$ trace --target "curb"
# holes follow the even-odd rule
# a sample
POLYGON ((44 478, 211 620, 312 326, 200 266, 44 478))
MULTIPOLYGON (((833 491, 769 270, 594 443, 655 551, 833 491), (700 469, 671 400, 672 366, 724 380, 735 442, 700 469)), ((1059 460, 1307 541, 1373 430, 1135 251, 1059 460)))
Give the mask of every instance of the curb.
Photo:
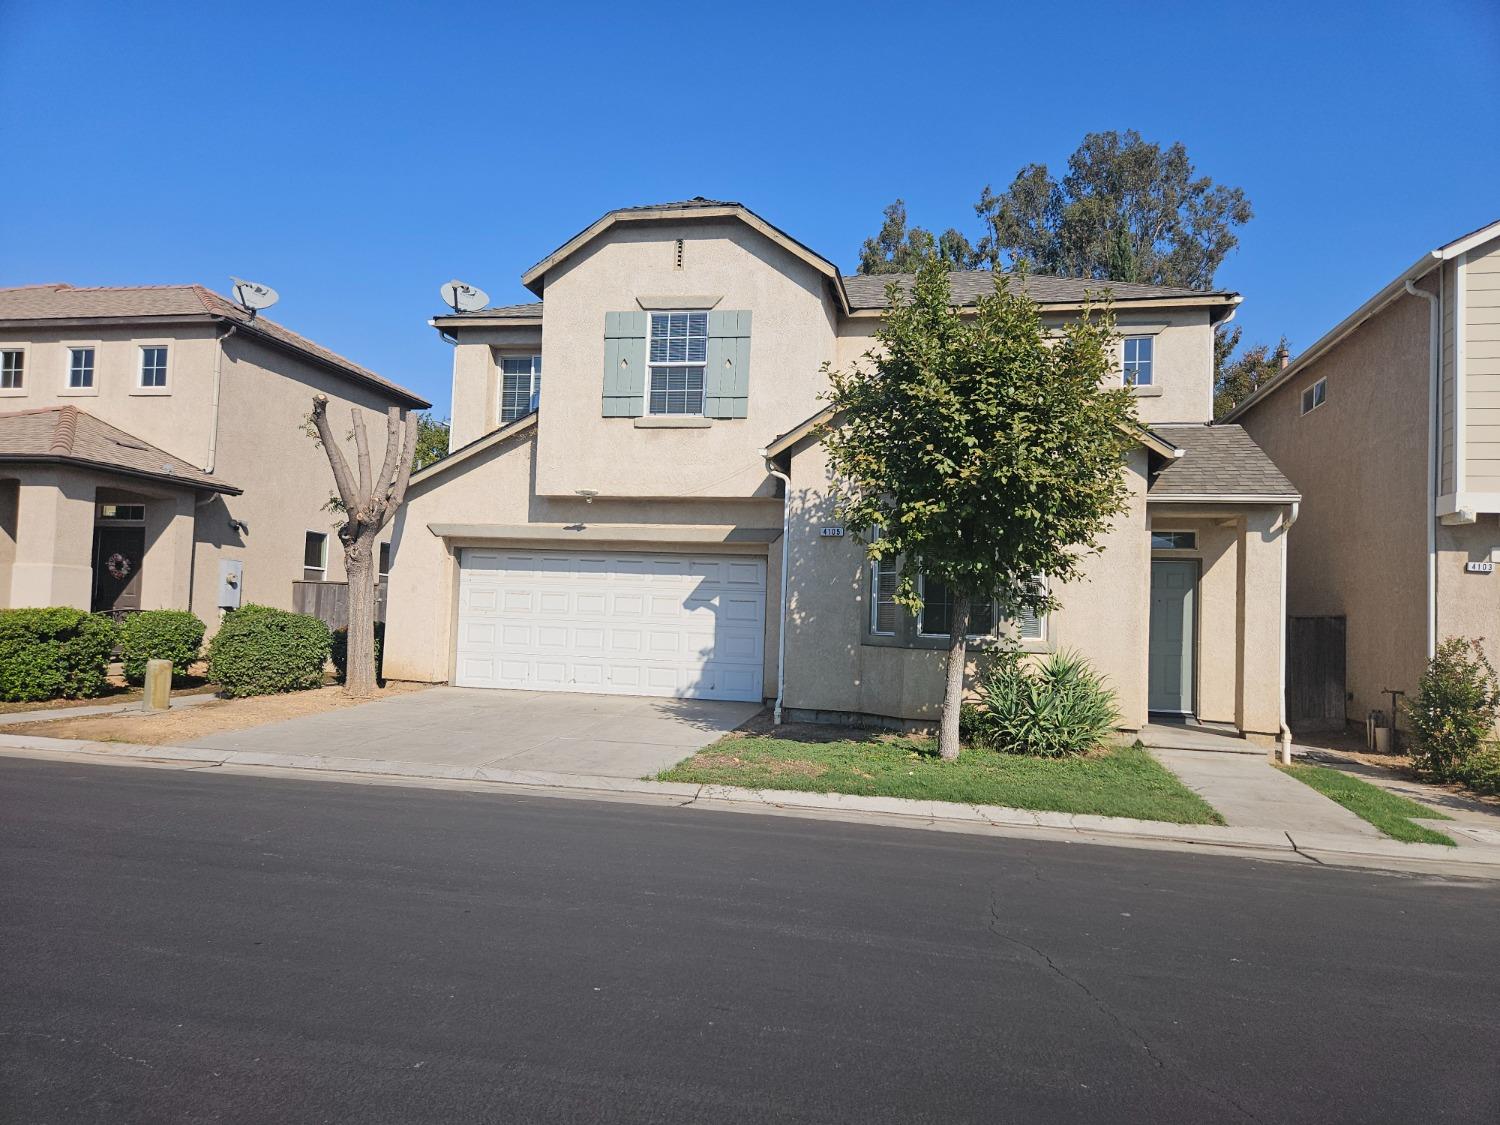
POLYGON ((1462 848, 1270 829, 1184 824, 926 800, 742 788, 724 785, 659 782, 630 778, 477 767, 441 767, 391 760, 347 758, 18 736, 0 733, 0 753, 75 756, 102 762, 216 767, 247 771, 282 770, 325 775, 327 780, 377 779, 443 783, 474 783, 507 791, 585 799, 664 800, 678 807, 809 817, 963 833, 1047 838, 1124 846, 1166 848, 1346 867, 1451 875, 1500 880, 1500 847, 1468 846, 1462 848))

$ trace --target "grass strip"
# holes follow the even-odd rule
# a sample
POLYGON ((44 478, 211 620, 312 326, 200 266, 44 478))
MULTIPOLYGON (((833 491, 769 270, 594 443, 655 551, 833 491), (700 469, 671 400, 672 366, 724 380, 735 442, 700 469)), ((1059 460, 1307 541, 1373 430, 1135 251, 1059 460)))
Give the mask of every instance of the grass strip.
POLYGON ((1280 768, 1376 827, 1386 836, 1404 842, 1416 842, 1455 846, 1455 841, 1447 835, 1411 822, 1411 818, 1446 820, 1452 819, 1438 811, 1393 793, 1336 769, 1308 764, 1294 764, 1280 768))
POLYGON ((870 796, 885 796, 1121 817, 1189 824, 1224 824, 1222 816, 1137 744, 1084 757, 1036 758, 966 748, 955 761, 942 761, 932 740, 918 739, 812 742, 763 737, 732 736, 702 750, 657 776, 664 781, 870 796))

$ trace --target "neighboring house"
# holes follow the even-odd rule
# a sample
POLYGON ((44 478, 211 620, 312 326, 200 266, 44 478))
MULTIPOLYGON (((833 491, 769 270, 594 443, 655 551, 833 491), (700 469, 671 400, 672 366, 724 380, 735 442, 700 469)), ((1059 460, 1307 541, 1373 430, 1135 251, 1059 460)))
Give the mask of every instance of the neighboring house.
MULTIPOLYGON (((751 700, 777 697, 782 667, 786 715, 929 723, 941 707, 947 600, 936 582, 925 583, 925 610, 915 617, 891 601, 892 574, 869 565, 861 544, 839 527, 818 432, 824 363, 849 364, 870 349, 893 277, 842 277, 833 264, 738 204, 700 200, 611 211, 524 273, 523 283, 546 302, 436 317, 431 323, 455 344, 451 455, 416 474, 397 526, 384 662, 387 676, 468 686, 751 700)), ((1124 465, 1131 501, 1082 581, 1057 591, 1063 607, 1047 621, 1007 622, 998 606, 979 615, 979 653, 1013 630, 1033 652, 1072 647, 1086 653, 1118 688, 1127 728, 1144 724, 1148 707, 1232 724, 1256 736, 1275 736, 1280 726, 1282 528, 1296 493, 1238 427, 1211 428, 1213 329, 1240 301, 1232 293, 1111 284, 1122 340, 1119 378, 1136 385, 1144 429, 1124 465)), ((1024 283, 1054 327, 1077 314, 1094 282, 1031 275, 1024 283)), ((955 273, 954 296, 967 305, 994 284, 988 272, 955 273)))
POLYGON ((335 516, 325 509, 333 484, 326 457, 306 429, 314 394, 328 394, 335 425, 348 427, 351 408, 359 408, 378 434, 386 407, 425 408, 420 397, 199 285, 93 288, 43 285, 0 290, 0 607, 63 605, 118 615, 139 609, 190 609, 216 629, 220 607, 241 600, 291 608, 294 580, 344 580, 335 516))
POLYGON ((1486 638, 1493 655, 1500 644, 1500 578, 1489 565, 1500 560, 1500 223, 1494 223, 1422 255, 1227 417, 1242 424, 1305 495, 1290 549, 1288 602, 1291 615, 1345 617, 1347 718, 1361 721, 1371 708, 1389 709, 1388 688, 1412 694, 1437 640, 1454 634, 1486 638))

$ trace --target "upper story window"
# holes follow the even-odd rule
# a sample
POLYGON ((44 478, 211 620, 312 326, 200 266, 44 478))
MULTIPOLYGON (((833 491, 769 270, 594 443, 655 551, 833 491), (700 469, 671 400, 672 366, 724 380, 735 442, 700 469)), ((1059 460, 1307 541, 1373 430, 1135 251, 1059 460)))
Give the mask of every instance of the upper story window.
POLYGON ((1301 413, 1305 415, 1320 406, 1326 401, 1327 393, 1327 380, 1326 377, 1319 379, 1301 393, 1301 413))
POLYGON ((1154 336, 1130 336, 1123 340, 1124 357, 1123 382, 1125 386, 1149 386, 1153 384, 1154 336))
POLYGON ((0 352, 0 390, 20 390, 24 388, 25 352, 18 349, 8 349, 0 352))
POLYGON ((166 346, 152 345, 141 347, 140 388, 165 388, 167 384, 167 370, 168 350, 166 346))
POLYGON ((649 373, 648 412, 653 415, 703 415, 704 396, 708 333, 708 314, 704 312, 651 313, 649 345, 649 373))
POLYGON ((69 348, 68 388, 73 389, 89 389, 94 387, 95 349, 90 346, 69 348))
POLYGON ((542 367, 541 355, 526 356, 501 356, 500 421, 502 425, 515 421, 538 410, 542 367))

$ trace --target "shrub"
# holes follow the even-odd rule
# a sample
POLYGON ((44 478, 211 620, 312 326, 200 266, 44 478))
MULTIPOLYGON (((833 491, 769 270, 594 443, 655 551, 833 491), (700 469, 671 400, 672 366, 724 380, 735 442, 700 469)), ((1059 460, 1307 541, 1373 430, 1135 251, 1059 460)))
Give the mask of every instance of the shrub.
POLYGON ((147 660, 164 659, 172 661, 174 680, 186 676, 190 665, 199 659, 205 628, 204 622, 191 612, 172 610, 150 610, 127 616, 120 629, 120 647, 125 676, 129 683, 138 685, 144 682, 147 660))
MULTIPOLYGON (((348 633, 346 627, 332 631, 331 659, 336 669, 336 678, 343 683, 347 677, 347 651, 348 633)), ((383 646, 385 623, 377 621, 374 625, 375 672, 377 681, 382 681, 383 665, 383 646)))
POLYGON ((331 636, 328 627, 316 617, 253 604, 228 612, 208 648, 209 676, 219 684, 224 694, 233 697, 277 693, 315 688, 323 685, 325 665, 330 656, 331 636))
POLYGON ((1463 780, 1469 763, 1494 734, 1497 707, 1500 703, 1500 679, 1484 653, 1480 640, 1455 636, 1441 642, 1421 678, 1416 696, 1404 707, 1411 730, 1411 758, 1418 775, 1448 781, 1463 780))
POLYGON ((1044 757, 1057 757, 1087 753, 1106 742, 1119 720, 1116 695, 1081 655, 1056 652, 1037 665, 1027 661, 1019 652, 1003 651, 981 680, 979 687, 980 709, 975 718, 979 743, 1001 751, 1044 757))
POLYGON ((1462 781, 1477 792, 1493 795, 1500 795, 1500 747, 1492 742, 1484 745, 1469 758, 1463 769, 1462 781))
POLYGON ((0 700, 19 701, 93 697, 102 694, 107 688, 106 668, 116 642, 117 630, 110 618, 67 607, 0 610, 0 700))

